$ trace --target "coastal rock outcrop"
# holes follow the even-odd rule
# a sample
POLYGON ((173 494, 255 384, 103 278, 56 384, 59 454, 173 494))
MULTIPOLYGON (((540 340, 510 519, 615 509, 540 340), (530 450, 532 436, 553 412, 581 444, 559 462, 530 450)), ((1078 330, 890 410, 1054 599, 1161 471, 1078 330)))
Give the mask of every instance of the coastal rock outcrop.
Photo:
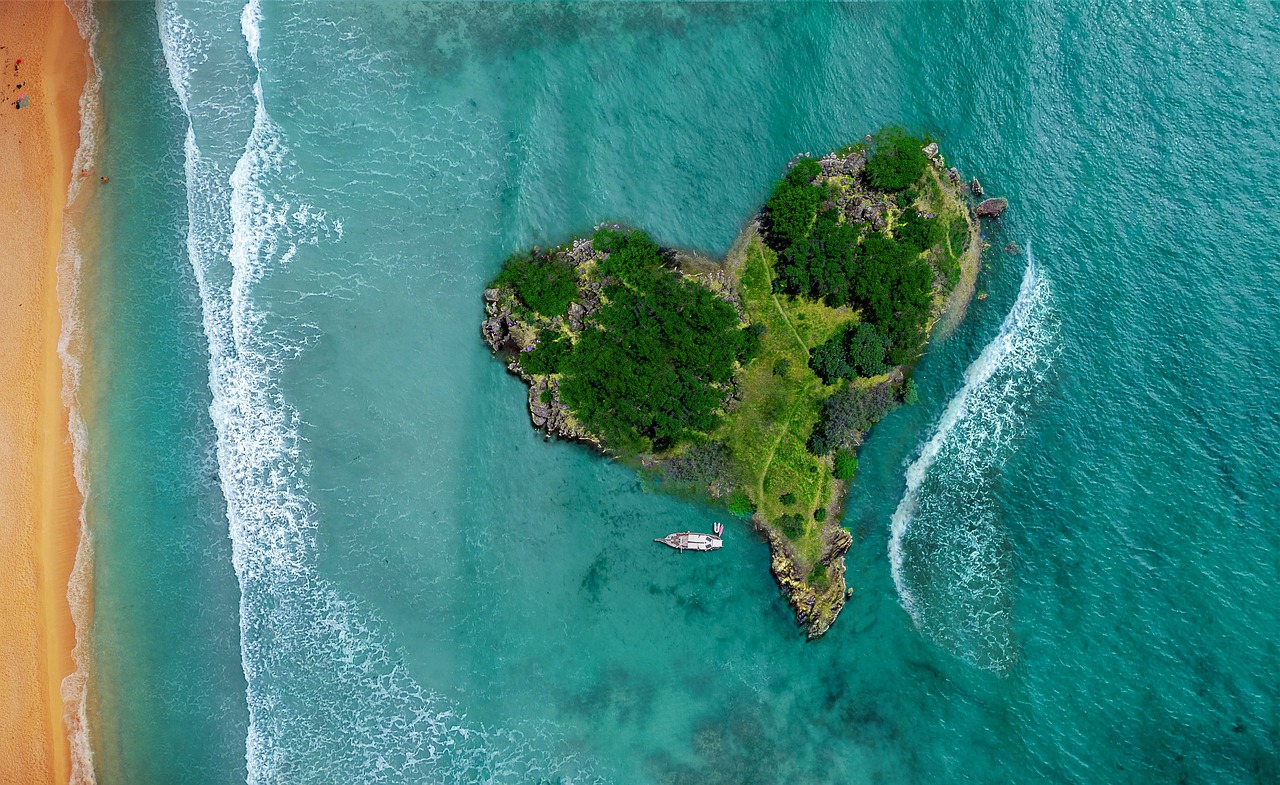
POLYGON ((843 156, 834 152, 823 157, 819 162, 822 168, 822 176, 827 177, 838 175, 854 176, 858 174, 865 168, 866 160, 865 152, 856 152, 843 156))
POLYGON ((976 207, 975 214, 981 218, 995 218, 1000 216, 1008 207, 1008 201, 1004 198, 987 198, 976 207))
POLYGON ((945 168, 945 161, 939 152, 939 148, 937 142, 932 142, 923 148, 924 154, 935 167, 941 169, 945 168))
POLYGON ((852 536, 847 530, 837 527, 828 527, 832 533, 824 554, 819 560, 824 577, 818 580, 810 580, 797 566, 797 561, 788 542, 773 529, 757 522, 757 530, 761 532, 769 543, 771 552, 771 572, 795 614, 797 623, 804 627, 809 640, 814 640, 827 632, 841 611, 849 595, 845 579, 845 556, 852 544, 852 536))

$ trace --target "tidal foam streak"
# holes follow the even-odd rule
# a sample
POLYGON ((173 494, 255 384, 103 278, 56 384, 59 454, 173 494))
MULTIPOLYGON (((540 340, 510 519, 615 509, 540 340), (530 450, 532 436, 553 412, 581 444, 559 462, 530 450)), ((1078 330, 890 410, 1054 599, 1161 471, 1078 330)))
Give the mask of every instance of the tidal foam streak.
POLYGON ((964 373, 964 384, 947 405, 935 430, 906 471, 906 490, 892 518, 889 553, 892 575, 900 602, 923 633, 974 665, 997 671, 1007 670, 1017 658, 1011 631, 1012 562, 993 490, 1002 467, 1015 450, 1031 407, 1056 354, 1056 325, 1049 286, 1028 249, 1028 260, 1018 296, 996 335, 964 373))
MULTIPOLYGON (((71 757, 70 782, 74 785, 86 785, 95 782, 89 734, 87 704, 92 622, 90 591, 93 568, 93 549, 86 518, 90 484, 86 462, 87 432, 79 399, 83 357, 85 350, 80 283, 85 246, 76 224, 82 213, 84 179, 72 176, 68 192, 57 269, 57 281, 61 331, 57 348, 62 367, 62 400, 68 411, 68 426, 73 447, 74 475, 81 496, 80 533, 67 596, 76 634, 72 656, 75 669, 60 685, 64 722, 68 734, 71 757)), ((88 45, 92 66, 79 101, 80 120, 79 145, 72 164, 72 172, 91 169, 97 157, 97 142, 101 124, 101 72, 97 56, 98 23, 90 0, 65 0, 80 34, 88 45)))
POLYGON ((240 9, 235 37, 225 27, 229 15, 207 14, 208 6, 197 4, 186 15, 176 0, 168 0, 159 8, 159 21, 171 82, 189 121, 186 149, 189 224, 188 251, 201 296, 221 486, 227 505, 233 564, 240 588, 241 653, 250 716, 246 752, 248 782, 518 782, 564 778, 578 768, 573 761, 548 759, 534 740, 517 733, 476 728, 443 699, 424 690, 404 671, 375 614, 316 574, 314 533, 318 515, 307 493, 297 414, 277 384, 283 362, 299 353, 271 325, 277 316, 260 307, 261 288, 287 266, 299 247, 339 235, 338 225, 290 189, 294 173, 282 130, 272 120, 264 101, 261 56, 263 9, 257 0, 240 9), (252 114, 219 92, 238 82, 224 77, 231 44, 247 49, 253 69, 252 114))

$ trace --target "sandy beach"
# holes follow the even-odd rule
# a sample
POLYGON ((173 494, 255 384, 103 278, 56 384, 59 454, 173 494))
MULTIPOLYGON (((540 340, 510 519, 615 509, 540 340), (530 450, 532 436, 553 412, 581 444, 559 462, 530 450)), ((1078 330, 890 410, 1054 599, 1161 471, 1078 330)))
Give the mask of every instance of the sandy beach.
POLYGON ((0 208, 6 239, 0 262, 0 432, 0 614, 0 783, 66 783, 71 777, 71 757, 60 685, 73 670, 75 631, 66 595, 79 540, 81 498, 75 481, 67 411, 62 401, 62 370, 57 350, 61 328, 57 291, 57 257, 61 241, 63 211, 79 136, 79 101, 89 65, 86 46, 63 2, 0 2, 0 168, 5 172, 6 186, 0 190, 0 208))

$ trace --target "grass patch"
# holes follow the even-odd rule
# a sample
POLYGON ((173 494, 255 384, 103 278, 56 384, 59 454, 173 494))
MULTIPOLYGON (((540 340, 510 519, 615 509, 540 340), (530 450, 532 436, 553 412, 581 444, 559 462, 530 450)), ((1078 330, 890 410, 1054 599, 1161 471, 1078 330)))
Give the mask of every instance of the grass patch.
POLYGON ((942 234, 945 239, 931 257, 945 283, 942 294, 950 292, 959 280, 961 269, 960 260, 966 249, 970 227, 968 222, 967 209, 956 196, 945 190, 937 173, 932 171, 929 176, 923 179, 923 187, 918 204, 921 210, 935 214, 940 224, 942 234))
POLYGON ((741 300, 751 322, 765 327, 757 357, 742 370, 743 401, 720 436, 725 440, 744 475, 752 502, 767 521, 783 530, 807 567, 821 555, 823 524, 813 520, 814 510, 825 507, 831 492, 830 459, 813 455, 805 445, 821 413, 821 404, 830 391, 808 366, 810 350, 858 319, 850 308, 831 308, 818 302, 772 293, 774 252, 753 236, 741 253, 741 300), (787 493, 795 497, 795 505, 784 505, 781 500, 787 493), (787 369, 783 376, 774 372, 780 367, 787 369))

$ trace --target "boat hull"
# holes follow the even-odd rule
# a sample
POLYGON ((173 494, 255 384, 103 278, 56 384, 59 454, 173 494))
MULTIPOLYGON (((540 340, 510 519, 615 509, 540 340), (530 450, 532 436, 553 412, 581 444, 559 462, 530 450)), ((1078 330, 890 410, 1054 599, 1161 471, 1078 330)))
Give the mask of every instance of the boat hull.
POLYGON ((690 532, 677 532, 655 540, 677 550, 710 551, 719 549, 724 545, 721 537, 710 534, 690 532))

